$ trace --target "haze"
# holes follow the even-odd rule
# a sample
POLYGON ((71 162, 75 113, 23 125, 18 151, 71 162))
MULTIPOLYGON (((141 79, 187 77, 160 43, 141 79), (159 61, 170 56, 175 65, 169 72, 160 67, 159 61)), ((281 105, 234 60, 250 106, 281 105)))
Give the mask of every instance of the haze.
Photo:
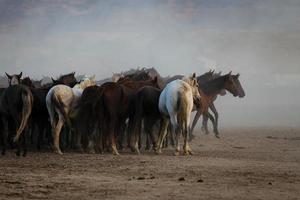
POLYGON ((12 74, 21 72, 35 79, 39 79, 43 76, 55 76, 75 70, 77 74, 95 74, 98 79, 110 77, 113 72, 119 72, 138 67, 155 67, 163 76, 179 74, 190 74, 194 72, 201 74, 212 68, 226 73, 230 71, 241 74, 240 79, 246 93, 246 97, 242 99, 235 98, 229 94, 224 97, 219 97, 216 104, 220 114, 220 126, 288 126, 292 127, 299 126, 300 118, 300 89, 300 0, 241 0, 159 1, 120 0, 116 1, 80 0, 64 1, 55 0, 49 1, 27 0, 22 1, 14 0, 0 0, 0 70, 1 76, 5 71, 12 74))

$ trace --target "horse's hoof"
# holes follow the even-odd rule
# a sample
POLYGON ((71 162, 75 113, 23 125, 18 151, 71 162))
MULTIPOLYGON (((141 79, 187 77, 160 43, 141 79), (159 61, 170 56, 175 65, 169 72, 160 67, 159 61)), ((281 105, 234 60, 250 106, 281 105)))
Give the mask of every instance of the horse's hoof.
POLYGON ((120 155, 118 152, 118 151, 113 151, 113 153, 112 151, 113 155, 118 155, 116 156, 120 155))
POLYGON ((134 151, 138 154, 136 155, 140 155, 140 153, 139 149, 137 149, 134 151))
POLYGON ((13 139, 13 141, 15 144, 18 140, 18 137, 16 135, 13 139))
POLYGON ((174 156, 179 156, 181 154, 179 153, 181 152, 177 151, 175 153, 174 151, 174 156))
POLYGON ((156 149, 155 152, 155 154, 160 155, 158 154, 162 154, 162 153, 161 149, 156 149))
POLYGON ((61 155, 62 155, 64 154, 60 151, 62 150, 56 150, 55 153, 61 155))
POLYGON ((219 135, 215 135, 216 138, 220 139, 220 136, 219 135))

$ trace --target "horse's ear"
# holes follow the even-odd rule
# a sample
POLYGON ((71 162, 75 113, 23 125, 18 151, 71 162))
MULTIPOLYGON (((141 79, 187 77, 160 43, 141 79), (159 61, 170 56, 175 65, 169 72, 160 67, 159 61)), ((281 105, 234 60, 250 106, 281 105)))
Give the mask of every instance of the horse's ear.
POLYGON ((22 75, 22 71, 18 76, 19 79, 21 79, 22 75))
POLYGON ((231 71, 227 74, 230 75, 231 75, 232 71, 231 71))
POLYGON ((55 83, 57 81, 55 80, 51 77, 52 82, 55 83))
POLYGON ((94 81, 95 79, 95 74, 91 77, 89 78, 94 81))
POLYGON ((239 73, 235 76, 238 78, 239 78, 240 74, 239 73))
POLYGON ((70 73, 73 75, 75 75, 75 72, 70 73))
POLYGON ((211 74, 212 72, 212 75, 215 71, 216 70, 212 70, 211 74))
POLYGON ((8 73, 5 72, 5 73, 8 78, 8 79, 12 79, 12 75, 11 77, 8 73))
POLYGON ((196 78, 196 73, 194 72, 192 76, 192 78, 196 78))

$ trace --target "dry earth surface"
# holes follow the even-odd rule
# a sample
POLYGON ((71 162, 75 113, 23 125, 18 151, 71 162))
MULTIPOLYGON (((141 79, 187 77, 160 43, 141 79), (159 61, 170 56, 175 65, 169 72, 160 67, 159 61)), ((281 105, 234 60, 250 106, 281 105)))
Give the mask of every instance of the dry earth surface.
POLYGON ((205 135, 198 131, 196 139, 192 141, 191 146, 194 152, 194 156, 173 156, 172 148, 164 150, 163 155, 156 155, 151 152, 144 152, 139 156, 129 152, 121 152, 121 156, 114 156, 108 153, 103 155, 93 154, 65 153, 63 157, 49 152, 45 153, 29 152, 27 157, 17 158, 13 152, 9 152, 6 156, 0 158, 0 199, 6 200, 13 199, 137 199, 249 199, 268 199, 272 200, 279 199, 300 199, 300 129, 286 128, 244 128, 242 129, 223 129, 221 133, 221 139, 216 139, 212 134, 205 135))

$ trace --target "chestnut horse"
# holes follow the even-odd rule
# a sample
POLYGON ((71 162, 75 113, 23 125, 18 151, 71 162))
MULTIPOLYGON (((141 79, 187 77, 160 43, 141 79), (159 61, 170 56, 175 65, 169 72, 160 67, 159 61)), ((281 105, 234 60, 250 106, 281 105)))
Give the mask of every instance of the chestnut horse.
MULTIPOLYGON (((199 90, 201 97, 200 106, 198 109, 194 119, 190 130, 190 134, 192 133, 194 128, 196 125, 198 119, 200 118, 201 114, 207 114, 209 108, 212 104, 218 94, 224 89, 230 92, 234 97, 238 96, 238 97, 242 98, 246 95, 239 80, 239 74, 235 75, 232 75, 230 71, 228 74, 224 75, 202 84, 199 90)), ((219 138, 219 133, 215 121, 211 115, 207 115, 211 120, 213 122, 214 128, 214 132, 216 137, 219 138)))

